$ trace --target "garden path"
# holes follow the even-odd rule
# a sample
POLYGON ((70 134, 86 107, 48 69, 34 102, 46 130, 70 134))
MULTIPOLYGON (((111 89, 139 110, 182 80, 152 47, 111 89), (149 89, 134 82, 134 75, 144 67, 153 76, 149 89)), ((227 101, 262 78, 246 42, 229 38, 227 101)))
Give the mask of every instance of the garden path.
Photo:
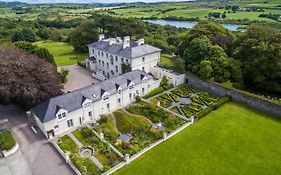
POLYGON ((113 120, 114 127, 115 129, 118 133, 119 135, 123 134, 118 130, 116 119, 114 114, 110 115, 112 116, 113 120))
MULTIPOLYGON (((71 133, 66 134, 77 144, 79 148, 81 148, 85 146, 71 133)), ((102 170, 103 169, 103 165, 98 161, 100 160, 96 160, 98 159, 93 155, 89 157, 93 162, 93 163, 97 165, 98 168, 102 170)))

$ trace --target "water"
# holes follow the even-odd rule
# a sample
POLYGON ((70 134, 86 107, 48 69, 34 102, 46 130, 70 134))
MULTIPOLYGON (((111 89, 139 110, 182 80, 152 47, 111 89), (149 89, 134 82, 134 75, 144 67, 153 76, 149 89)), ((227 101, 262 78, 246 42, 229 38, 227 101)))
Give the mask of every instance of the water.
MULTIPOLYGON (((197 23, 198 22, 188 21, 180 21, 164 20, 144 20, 144 21, 156 24, 163 25, 169 25, 174 26, 178 28, 190 28, 194 27, 197 23)), ((240 25, 226 24, 222 24, 223 26, 231 31, 239 31, 239 27, 241 27, 240 25)))

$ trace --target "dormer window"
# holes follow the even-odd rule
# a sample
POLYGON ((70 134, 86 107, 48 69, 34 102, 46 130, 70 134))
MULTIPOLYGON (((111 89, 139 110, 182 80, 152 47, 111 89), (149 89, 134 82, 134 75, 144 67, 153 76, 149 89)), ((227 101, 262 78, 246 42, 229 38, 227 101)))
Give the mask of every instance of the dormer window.
POLYGON ((65 118, 66 116, 66 112, 62 112, 64 113, 61 113, 57 115, 59 120, 61 120, 65 118))
POLYGON ((109 99, 109 95, 105 95, 103 98, 103 101, 107 101, 109 99))
POLYGON ((118 94, 121 94, 122 92, 122 90, 120 88, 118 91, 118 94))
POLYGON ((129 86, 129 90, 131 90, 135 87, 134 86, 133 84, 129 86))
POLYGON ((87 108, 91 106, 91 102, 87 102, 89 103, 86 103, 82 106, 85 108, 87 108))

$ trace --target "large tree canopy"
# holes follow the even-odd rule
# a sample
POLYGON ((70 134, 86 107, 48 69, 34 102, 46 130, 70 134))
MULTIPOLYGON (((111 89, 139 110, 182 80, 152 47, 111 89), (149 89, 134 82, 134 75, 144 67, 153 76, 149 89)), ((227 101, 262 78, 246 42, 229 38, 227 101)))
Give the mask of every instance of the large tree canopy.
POLYGON ((240 84, 242 80, 240 66, 240 62, 233 59, 227 56, 227 55, 221 47, 217 45, 213 45, 209 39, 205 36, 201 36, 201 37, 193 39, 190 43, 190 47, 187 48, 184 53, 184 57, 186 61, 186 68, 191 71, 199 75, 202 79, 209 80, 213 80, 219 82, 234 82, 240 84))
POLYGON ((61 82, 59 77, 55 66, 42 59, 39 59, 36 55, 28 54, 20 49, 14 48, 0 47, 0 103, 9 104, 15 104, 27 109, 51 97, 56 96, 61 94, 60 85, 61 82))
POLYGON ((88 50, 87 45, 97 40, 98 38, 98 32, 96 24, 92 21, 85 21, 71 33, 70 38, 70 42, 73 46, 76 52, 84 52, 88 50))
POLYGON ((184 52, 187 47, 191 46, 191 41, 194 39, 204 36, 208 38, 209 40, 213 39, 215 42, 217 41, 219 45, 224 45, 227 49, 229 48, 225 46, 228 46, 226 42, 225 44, 224 41, 227 42, 230 40, 232 41, 234 37, 234 34, 230 31, 225 28, 221 25, 217 23, 213 22, 204 21, 200 21, 196 26, 189 30, 187 34, 183 39, 181 43, 179 44, 178 51, 177 51, 180 56, 183 56, 184 52), (220 39, 222 38, 228 38, 226 39, 220 39))
POLYGON ((242 66, 244 81, 247 86, 257 90, 265 90, 269 92, 276 93, 281 93, 281 32, 279 31, 268 28, 252 26, 245 32, 240 34, 238 38, 235 43, 236 47, 234 57, 242 62, 242 66))

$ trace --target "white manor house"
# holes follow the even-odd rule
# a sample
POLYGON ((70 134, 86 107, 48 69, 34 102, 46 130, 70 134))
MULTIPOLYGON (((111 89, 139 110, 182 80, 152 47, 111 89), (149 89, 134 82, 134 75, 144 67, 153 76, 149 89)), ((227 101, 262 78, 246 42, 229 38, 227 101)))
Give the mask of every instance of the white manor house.
POLYGON ((87 59, 87 67, 92 71, 98 71, 107 76, 107 80, 83 88, 75 91, 51 98, 31 109, 31 114, 37 125, 42 131, 48 139, 60 136, 66 133, 74 130, 87 123, 94 123, 99 120, 101 115, 109 113, 135 102, 136 96, 142 96, 159 86, 161 79, 164 75, 168 77, 169 83, 175 86, 185 83, 185 75, 176 73, 171 70, 163 69, 157 66, 160 61, 160 49, 144 44, 143 39, 136 42, 130 41, 129 37, 125 37, 123 42, 120 38, 105 40, 102 34, 99 41, 89 45, 89 59, 87 59), (121 72, 121 65, 124 63, 130 65, 133 70, 125 73, 121 72))
POLYGON ((137 41, 132 41, 128 35, 122 39, 120 37, 114 38, 105 39, 104 35, 99 35, 99 41, 93 43, 88 45, 89 51, 89 58, 86 63, 87 68, 96 74, 101 75, 108 78, 116 77, 126 72, 122 68, 122 66, 130 67, 131 70, 135 70, 138 69, 146 72, 150 72, 150 68, 156 66, 160 63, 160 57, 161 49, 154 47, 144 43, 144 39, 140 39, 137 41))

